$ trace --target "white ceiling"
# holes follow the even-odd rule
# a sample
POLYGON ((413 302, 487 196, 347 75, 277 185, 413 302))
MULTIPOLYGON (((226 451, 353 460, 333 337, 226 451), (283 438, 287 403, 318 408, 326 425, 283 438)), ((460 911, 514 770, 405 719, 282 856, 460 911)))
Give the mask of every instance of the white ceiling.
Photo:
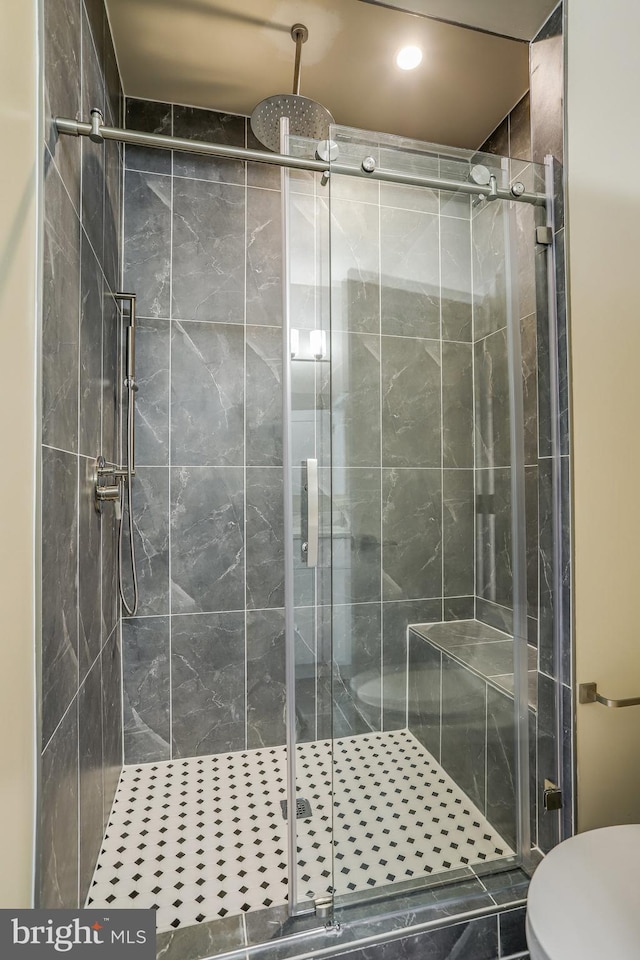
MULTIPOLYGON (((291 24, 300 21, 307 25, 311 35, 303 48, 302 93, 328 106, 338 123, 456 146, 477 148, 528 89, 528 44, 465 28, 360 0, 106 0, 126 95, 212 108, 233 113, 250 114, 255 104, 269 95, 291 91, 295 47, 290 36, 291 24), (424 61, 416 71, 402 72, 393 63, 397 50, 410 42, 424 49, 424 61)), ((449 14, 472 8, 477 15, 494 7, 503 12, 510 30, 545 19, 542 10, 554 5, 548 0, 392 0, 419 9, 447 7, 449 14), (528 9, 530 16, 509 15, 509 6, 528 9)))
POLYGON ((385 5, 427 16, 441 18, 448 21, 494 32, 505 36, 527 40, 533 39, 550 14, 558 4, 559 0, 365 0, 367 2, 385 5))

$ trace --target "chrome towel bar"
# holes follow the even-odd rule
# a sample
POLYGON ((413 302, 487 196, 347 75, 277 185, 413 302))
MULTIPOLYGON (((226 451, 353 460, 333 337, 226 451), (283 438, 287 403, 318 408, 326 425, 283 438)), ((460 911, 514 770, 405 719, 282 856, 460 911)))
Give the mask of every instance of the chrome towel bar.
POLYGON ((579 703, 584 704, 593 703, 597 702, 611 708, 619 708, 640 705, 640 697, 621 699, 610 699, 603 696, 598 692, 596 683, 583 683, 578 686, 579 698, 579 703))

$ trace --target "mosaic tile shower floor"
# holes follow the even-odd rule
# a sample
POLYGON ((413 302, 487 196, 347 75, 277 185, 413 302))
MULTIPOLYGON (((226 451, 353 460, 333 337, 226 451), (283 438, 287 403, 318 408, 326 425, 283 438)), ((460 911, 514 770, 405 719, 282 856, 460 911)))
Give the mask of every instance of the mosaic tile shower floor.
MULTIPOLYGON (((159 932, 287 902, 287 827, 280 804, 286 797, 286 748, 280 747, 124 767, 87 900, 87 906, 156 908, 159 932)), ((298 795, 311 803, 311 818, 298 820, 298 874, 300 894, 313 899, 332 891, 332 834, 334 830, 335 888, 340 895, 509 856, 513 852, 427 750, 406 730, 361 735, 335 741, 333 766, 330 741, 297 746, 298 795), (335 800, 333 822, 331 808, 332 777, 335 800)))

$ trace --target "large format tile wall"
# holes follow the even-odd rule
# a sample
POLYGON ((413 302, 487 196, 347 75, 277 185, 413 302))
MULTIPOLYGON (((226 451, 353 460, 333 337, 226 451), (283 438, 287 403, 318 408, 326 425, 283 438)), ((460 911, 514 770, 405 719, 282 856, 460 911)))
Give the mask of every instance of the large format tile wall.
MULTIPOLYGON (((546 248, 530 246, 531 254, 519 262, 523 358, 528 562, 529 642, 538 645, 538 705, 532 762, 536 771, 537 828, 533 837, 544 852, 573 832, 574 775, 573 752, 570 470, 567 327, 562 176, 563 146, 563 10, 560 4, 531 45, 531 91, 484 144, 482 150, 542 164, 548 154, 556 160, 556 232, 555 236, 558 336, 556 345, 549 342, 546 288, 546 248), (553 523, 553 469, 559 464, 561 479, 560 517, 563 596, 554 597, 553 523), (549 368, 551 349, 557 351, 559 374, 559 449, 552 448, 552 416, 549 368), (563 785, 563 808, 561 814, 543 812, 542 795, 545 778, 563 785), (559 615, 562 619, 562 639, 557 652, 553 637, 559 615), (527 316, 533 284, 537 287, 536 312, 527 316), (563 732, 558 750, 558 730, 563 732)), ((489 578, 489 597, 486 583, 478 581, 477 617, 498 626, 510 618, 507 566, 509 552, 508 535, 504 538, 504 562, 495 562, 493 581, 489 578)), ((520 217, 518 241, 521 256, 534 231, 531 212, 520 217)), ((506 353, 500 362, 489 367, 493 380, 489 400, 497 380, 505 385, 498 392, 506 388, 506 353)), ((501 553, 497 545, 488 540, 477 546, 478 558, 488 542, 496 558, 501 553)), ((488 509, 479 489, 478 515, 481 530, 483 510, 488 509)), ((526 180, 526 167, 516 167, 517 176, 526 180)), ((496 540, 499 523, 499 503, 496 497, 496 540)))
MULTIPOLYGON (((279 170, 254 164, 127 147, 125 159, 124 284, 138 295, 137 412, 134 514, 140 597, 138 616, 123 622, 126 762, 138 762, 216 753, 284 743, 284 633, 281 390, 281 263, 279 170)), ((128 100, 125 120, 129 127, 244 146, 247 134, 245 118, 165 104, 128 100)))
MULTIPOLYGON (((153 760, 284 743, 284 687, 281 405, 281 261, 279 173, 269 167, 127 148, 125 164, 125 284, 139 294, 139 376, 135 521, 142 603, 137 617, 124 623, 125 747, 127 761, 153 760)), ((344 695, 337 721, 342 734, 403 725, 400 710, 382 718, 381 701, 365 714, 354 707, 350 680, 368 671, 397 679, 406 668, 406 624, 473 614, 473 440, 470 223, 469 200, 408 189, 349 181, 332 182, 332 366, 334 426, 333 492, 336 514, 344 517, 344 537, 334 539, 334 668, 344 695)), ((293 326, 311 327, 317 320, 318 257, 329 207, 317 181, 297 177, 292 182, 293 326)), ((127 123, 134 127, 242 145, 250 138, 244 118, 177 106, 128 101, 127 123)), ((310 609, 296 612, 301 648, 313 649, 309 656, 310 702, 317 693, 310 609)), ((296 455, 308 456, 302 415, 296 425, 296 455)), ((294 389, 305 392, 303 365, 294 364, 294 389)), ((310 596, 301 573, 297 585, 299 602, 310 596)), ((307 715, 310 739, 318 731, 307 715)))
MULTIPOLYGON (((407 624, 473 616, 473 452, 474 442, 470 208, 468 197, 397 185, 333 177, 331 195, 333 499, 337 516, 344 515, 347 537, 334 539, 333 568, 334 730, 339 734, 406 725, 407 624)), ((446 161, 433 156, 406 155, 387 147, 349 141, 338 146, 357 165, 372 151, 384 167, 415 166, 420 173, 446 174, 446 161)))
POLYGON ((117 401, 118 311, 111 294, 119 285, 122 162, 120 148, 114 144, 95 144, 85 138, 57 138, 51 116, 87 117, 92 106, 100 107, 110 123, 120 122, 121 87, 103 0, 45 0, 43 7, 45 128, 44 133, 44 210, 41 357, 42 409, 42 622, 41 689, 42 747, 39 805, 39 905, 47 907, 73 907, 84 902, 110 810, 122 763, 121 706, 121 672, 116 581, 116 525, 113 510, 100 519, 93 505, 92 469, 98 453, 113 461, 117 454, 117 401))

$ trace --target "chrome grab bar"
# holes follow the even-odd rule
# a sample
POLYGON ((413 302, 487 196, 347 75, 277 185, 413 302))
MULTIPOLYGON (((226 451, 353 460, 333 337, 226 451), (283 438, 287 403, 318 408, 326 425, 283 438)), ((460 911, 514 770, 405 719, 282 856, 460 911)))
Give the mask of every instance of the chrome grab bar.
POLYGON ((579 703, 584 704, 593 703, 597 702, 609 708, 620 708, 640 705, 640 697, 636 697, 623 699, 613 699, 607 698, 598 693, 596 683, 581 683, 578 688, 579 696, 579 703))
POLYGON ((305 463, 306 469, 306 481, 305 485, 306 499, 306 539, 302 546, 302 552, 308 568, 317 568, 318 558, 319 530, 319 498, 318 475, 318 459, 307 459, 305 463))

